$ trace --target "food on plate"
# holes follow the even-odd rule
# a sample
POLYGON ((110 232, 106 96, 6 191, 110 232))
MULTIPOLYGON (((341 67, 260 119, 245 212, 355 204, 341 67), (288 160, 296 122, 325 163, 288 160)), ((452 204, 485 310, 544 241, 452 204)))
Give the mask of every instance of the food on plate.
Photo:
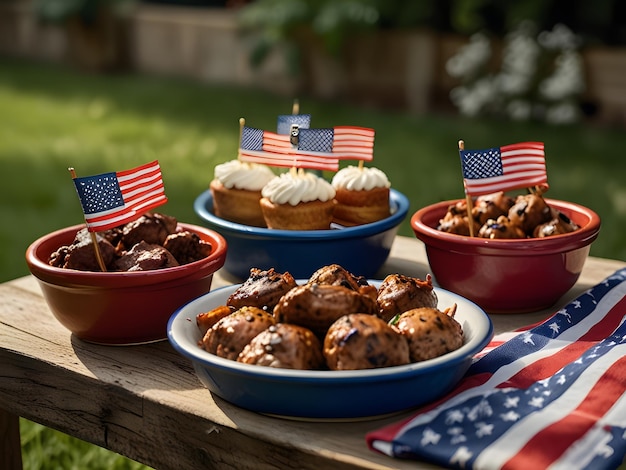
POLYGON ((293 168, 288 172, 283 173, 270 180, 263 188, 260 204, 267 227, 274 229, 297 230, 322 230, 330 228, 335 204, 334 200, 335 191, 331 184, 322 178, 310 172, 293 168))
MULTIPOLYGON (((166 268, 190 263, 208 257, 213 249, 210 243, 204 241, 197 234, 180 228, 177 221, 174 217, 156 213, 146 213, 136 220, 115 228, 95 234, 100 254, 107 271, 119 272, 124 271, 142 271, 166 268)), ((79 230, 70 245, 60 247, 50 255, 48 262, 51 266, 86 271, 101 271, 94 248, 91 235, 86 228, 79 230)))
POLYGON ((407 339, 411 362, 416 362, 434 358, 455 350, 463 345, 463 333, 461 325, 454 319, 456 304, 443 312, 434 307, 426 307, 414 309, 405 312, 392 322, 392 327, 407 339))
POLYGON ((276 323, 274 317, 269 313, 256 307, 242 307, 231 314, 222 318, 210 328, 207 331, 202 340, 202 347, 207 351, 220 357, 236 360, 239 355, 244 348, 255 336, 276 323))
POLYGON ((378 168, 358 166, 347 166, 336 173, 330 182, 336 191, 335 198, 336 203, 332 220, 339 225, 350 226, 359 225, 374 222, 385 218, 390 215, 389 197, 391 185, 386 174, 378 168))
POLYGON ((308 284, 320 284, 344 286, 356 292, 376 299, 377 295, 377 290, 375 286, 369 284, 366 278, 362 276, 356 276, 338 264, 333 264, 324 266, 312 274, 308 280, 308 284))
POLYGON ((269 167, 261 164, 242 162, 238 160, 232 160, 216 166, 214 170, 214 178, 210 183, 209 187, 213 197, 214 213, 219 217, 238 223, 255 226, 265 227, 265 220, 260 208, 261 190, 275 175, 269 167))
POLYGON ((541 195, 536 193, 530 193, 513 198, 501 192, 476 197, 471 210, 471 221, 468 217, 466 200, 459 201, 449 206, 447 212, 439 221, 437 230, 449 233, 466 236, 471 235, 470 228, 471 222, 474 235, 480 238, 497 239, 517 239, 546 237, 574 231, 580 228, 564 214, 549 205, 541 195))
POLYGON ((291 369, 308 370, 319 370, 324 363, 320 341, 311 330, 298 325, 283 323, 278 323, 271 326, 257 335, 247 344, 239 355, 237 361, 248 364, 291 369))
POLYGON ((480 229, 478 233, 478 237, 493 239, 519 239, 526 238, 524 231, 518 226, 514 224, 505 215, 501 215, 496 219, 488 219, 480 229))
POLYGON ((419 360, 429 354, 434 357, 457 348, 463 341, 462 327, 454 318, 456 305, 443 312, 438 311, 438 300, 429 274, 425 280, 397 274, 387 276, 377 287, 362 277, 353 274, 338 264, 332 264, 319 269, 299 285, 293 285, 290 273, 279 274, 273 270, 263 271, 253 268, 249 279, 236 289, 239 308, 226 304, 196 315, 196 323, 202 335, 199 345, 209 352, 240 362, 262 366, 308 370, 349 370, 400 365, 419 360), (268 301, 263 301, 254 306, 244 306, 246 302, 258 302, 255 285, 261 290, 268 288, 268 301), (277 289, 271 288, 273 278, 281 287, 277 289), (273 309, 267 307, 275 302, 273 309))
POLYGON ((240 308, 246 306, 255 306, 271 313, 282 296, 293 288, 297 286, 296 281, 290 273, 278 273, 272 267, 268 270, 263 270, 256 268, 251 268, 249 276, 242 285, 235 290, 229 297, 227 301, 227 306, 235 308, 240 308))
POLYGON ((376 315, 378 308, 375 300, 368 296, 361 294, 343 286, 316 284, 307 283, 292 289, 283 296, 274 309, 274 315, 278 322, 294 323, 307 327, 317 334, 322 335, 326 332, 331 324, 346 313, 356 312, 376 315))
POLYGON ((420 307, 437 307, 438 300, 432 284, 432 277, 428 274, 425 281, 420 279, 400 274, 390 274, 384 278, 378 289, 377 295, 378 315, 386 321, 392 320, 395 316, 408 310, 420 307))
POLYGON ((332 370, 356 370, 403 365, 410 363, 409 348, 407 340, 403 335, 399 334, 385 321, 377 316, 361 313, 351 313, 340 317, 330 326, 324 340, 324 355, 328 367, 332 370))

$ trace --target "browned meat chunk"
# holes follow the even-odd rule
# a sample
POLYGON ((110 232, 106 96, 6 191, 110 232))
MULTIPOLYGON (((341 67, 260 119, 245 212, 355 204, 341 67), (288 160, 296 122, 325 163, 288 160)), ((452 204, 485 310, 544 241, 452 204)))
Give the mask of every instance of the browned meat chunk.
POLYGON ((435 308, 417 308, 403 313, 393 324, 393 328, 406 338, 409 346, 411 362, 421 361, 437 357, 457 349, 463 345, 463 333, 461 325, 453 318, 456 308, 456 304, 449 312, 442 312, 435 308))
POLYGON ((472 217, 481 225, 485 224, 490 219, 496 220, 501 216, 506 216, 511 207, 514 205, 514 199, 503 192, 499 192, 477 197, 472 210, 472 217))
POLYGON ((533 233, 533 236, 539 238, 568 233, 578 230, 579 226, 561 212, 551 207, 551 220, 536 227, 533 233))
POLYGON ((211 244, 204 241, 195 233, 188 231, 179 231, 168 235, 162 246, 171 253, 181 265, 190 263, 204 258, 210 255, 212 248, 211 244))
POLYGON ((272 315, 256 307, 244 307, 221 319, 210 328, 203 337, 202 344, 205 350, 218 356, 233 360, 237 360, 237 358, 246 345, 257 335, 275 323, 275 321, 272 315))
POLYGON ((324 367, 324 360, 320 340, 308 329, 297 325, 282 323, 278 323, 261 332, 248 343, 238 357, 238 361, 244 363, 279 368, 306 370, 315 370, 324 367))
POLYGON ((389 326, 385 321, 374 315, 360 314, 350 314, 341 317, 329 328, 324 340, 324 354, 327 365, 331 370, 349 370, 368 369, 409 364, 409 348, 406 338, 389 326))
POLYGON ((133 246, 130 250, 113 262, 113 269, 117 271, 145 271, 178 266, 179 264, 172 254, 160 245, 147 243, 142 241, 133 246))
POLYGON ((400 274, 391 274, 384 278, 379 288, 377 300, 379 312, 379 316, 388 322, 395 316, 413 308, 424 307, 436 307, 438 302, 437 296, 434 290, 432 282, 432 277, 428 274, 425 281, 400 274))
POLYGON ((534 231, 537 226, 549 221, 551 218, 551 210, 543 198, 535 193, 517 196, 515 203, 508 212, 508 217, 512 224, 519 226, 527 236, 532 236, 534 231))
POLYGON ((297 285, 295 280, 292 275, 287 272, 283 274, 276 272, 273 267, 268 270, 263 270, 256 268, 251 268, 249 278, 227 299, 227 305, 236 309, 246 306, 254 306, 265 310, 271 312, 282 296, 297 285))
POLYGON ((323 336, 331 324, 343 315, 355 313, 377 314, 377 308, 376 301, 369 297, 342 286, 311 284, 306 284, 292 289, 282 297, 274 309, 274 315, 278 322, 291 323, 303 326, 310 329, 318 335, 323 336))
POLYGON ((356 276, 338 264, 332 264, 321 268, 314 273, 308 280, 308 284, 315 284, 334 285, 346 287, 359 293, 364 295, 371 296, 374 300, 377 294, 377 290, 375 286, 370 285, 365 277, 361 276, 356 276))
POLYGON ((122 237, 121 241, 125 249, 129 249, 141 241, 151 244, 163 245, 167 236, 175 232, 177 227, 177 220, 173 217, 157 213, 146 213, 138 219, 123 226, 122 231, 122 237))
POLYGON ((481 228, 478 233, 478 236, 482 238, 495 239, 521 239, 526 238, 524 231, 519 227, 511 222, 506 216, 502 215, 497 220, 489 219, 481 228))
MULTIPOLYGON (((91 235, 85 227, 77 232, 74 241, 70 245, 61 247, 50 255, 49 264, 56 267, 86 271, 101 271, 96 257, 96 253, 92 241, 91 235)), ((112 244, 99 234, 96 234, 99 250, 105 266, 109 266, 116 257, 116 251, 112 244)))
POLYGON ((199 313, 196 317, 196 323, 203 337, 209 329, 218 322, 218 321, 234 312, 232 309, 224 305, 215 308, 207 312, 199 313))

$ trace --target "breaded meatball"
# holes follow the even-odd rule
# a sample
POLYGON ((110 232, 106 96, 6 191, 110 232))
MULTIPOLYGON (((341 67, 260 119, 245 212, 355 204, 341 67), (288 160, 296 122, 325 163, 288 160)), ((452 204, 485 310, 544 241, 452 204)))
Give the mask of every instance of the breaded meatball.
POLYGON ((561 212, 551 207, 551 213, 552 217, 551 220, 543 224, 537 226, 533 232, 533 236, 538 238, 551 236, 561 234, 569 233, 579 229, 580 227, 565 215, 561 212))
POLYGON ((279 368, 306 370, 314 370, 321 369, 325 365, 320 341, 311 330, 297 325, 283 323, 279 323, 271 326, 257 335, 247 344, 239 355, 237 360, 242 363, 279 368))
POLYGON ((376 301, 369 296, 363 295, 346 287, 330 285, 306 284, 292 289, 280 299, 274 310, 274 315, 278 322, 291 323, 306 327, 318 335, 323 336, 330 325, 341 316, 351 313, 357 313, 376 314, 378 309, 376 301))
POLYGON ((324 356, 328 367, 332 370, 351 370, 368 369, 409 364, 409 350, 406 338, 393 329, 383 320, 375 315, 361 314, 356 313, 343 316, 330 326, 324 340, 324 356))
POLYGON ((496 220, 502 215, 506 216, 511 207, 514 205, 514 199, 503 192, 491 193, 493 194, 482 195, 476 198, 472 212, 474 219, 481 225, 485 224, 490 219, 496 220))
POLYGON ((538 225, 548 222, 551 218, 551 212, 549 207, 545 201, 541 196, 534 194, 526 194, 517 197, 515 203, 509 211, 508 218, 512 224, 520 227, 527 236, 532 236, 535 229, 538 225))
POLYGON ((408 340, 411 362, 417 362, 437 357, 457 349, 463 345, 463 333, 461 325, 453 318, 456 308, 455 304, 449 313, 433 308, 418 308, 402 313, 392 327, 408 340))
POLYGON ((425 281, 404 275, 398 274, 392 274, 385 277, 378 289, 377 302, 379 316, 387 322, 391 320, 394 316, 414 308, 423 307, 437 307, 438 300, 432 284, 432 277, 428 274, 425 281))
POLYGON ((235 361, 246 345, 258 334, 276 323, 274 317, 267 312, 256 307, 244 307, 221 319, 210 328, 207 331, 202 340, 202 345, 207 352, 235 361))
POLYGON ((346 287, 355 291, 361 294, 371 296, 374 300, 377 294, 377 290, 375 286, 370 285, 365 277, 361 276, 356 276, 338 264, 332 264, 321 268, 312 274, 308 281, 309 284, 314 284, 337 285, 346 287))

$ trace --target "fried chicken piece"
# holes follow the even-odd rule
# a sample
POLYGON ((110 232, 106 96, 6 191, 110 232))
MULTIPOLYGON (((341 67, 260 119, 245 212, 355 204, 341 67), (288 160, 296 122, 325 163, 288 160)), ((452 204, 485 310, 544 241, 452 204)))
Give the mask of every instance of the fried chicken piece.
POLYGON ((444 312, 431 307, 413 309, 405 312, 393 323, 392 327, 407 339, 411 362, 421 361, 437 357, 457 349, 463 345, 463 333, 461 325, 453 318, 456 311, 456 303, 444 312))
MULTIPOLYGON (((51 253, 48 263, 52 266, 68 269, 72 269, 84 271, 101 271, 92 240, 91 235, 85 227, 77 232, 73 241, 70 245, 60 247, 57 251, 51 253)), ((116 258, 116 251, 113 245, 107 240, 99 234, 95 234, 98 246, 104 265, 108 268, 116 258)))
POLYGON ((479 225, 483 225, 490 219, 496 220, 501 216, 506 216, 515 202, 515 200, 501 191, 494 193, 480 196, 476 198, 472 211, 472 215, 479 225))
POLYGON ((207 331, 202 340, 202 345, 207 352, 235 361, 244 348, 255 336, 276 323, 273 316, 267 312, 256 307, 242 307, 231 314, 221 319, 210 328, 207 331))
POLYGON ((181 265, 187 264, 204 258, 210 255, 212 248, 211 244, 203 240, 196 233, 188 231, 178 231, 167 236, 162 246, 171 253, 181 265))
POLYGON ((342 316, 331 325, 324 339, 324 354, 327 365, 331 370, 355 370, 394 366, 408 364, 410 360, 408 343, 405 337, 397 332, 382 319, 374 315, 356 313, 342 316))
POLYGON ((519 227, 511 222, 505 215, 500 215, 497 220, 489 219, 481 228, 478 233, 478 237, 492 239, 521 239, 526 238, 524 231, 519 227))
POLYGON ((388 322, 395 316, 413 308, 424 307, 437 307, 438 299, 433 287, 431 275, 426 275, 426 281, 400 274, 390 274, 384 278, 378 289, 377 301, 379 317, 388 322))
POLYGON ((312 284, 337 285, 346 287, 359 293, 364 295, 371 296, 374 300, 377 294, 377 290, 375 286, 370 285, 365 277, 361 276, 356 276, 338 264, 332 264, 319 269, 309 278, 308 283, 312 284))
POLYGON ((209 328, 216 324, 218 321, 234 312, 234 310, 224 304, 223 306, 219 306, 207 312, 203 312, 196 315, 196 323, 201 333, 203 338, 209 328))
POLYGON ((527 236, 532 236, 534 231, 537 226, 547 222, 551 219, 551 212, 549 207, 541 195, 533 194, 526 194, 517 197, 515 203, 509 211, 508 218, 512 224, 519 226, 527 236))
POLYGON ((538 238, 551 236, 561 234, 569 233, 579 229, 580 227, 564 214, 556 209, 551 208, 551 220, 543 224, 537 226, 533 232, 533 236, 538 238))
POLYGON ((279 368, 306 370, 314 370, 321 369, 325 364, 323 356, 321 343, 312 331, 301 326, 284 323, 280 323, 271 326, 257 335, 247 344, 239 355, 237 360, 242 363, 279 368))
POLYGON ((236 309, 246 306, 254 306, 272 312, 281 297, 297 285, 296 281, 290 273, 286 272, 282 274, 277 272, 272 267, 268 270, 263 270, 256 268, 251 268, 249 276, 246 281, 231 294, 226 303, 227 305, 236 309))
POLYGON ((312 284, 306 284, 292 289, 283 296, 274 309, 274 315, 278 322, 291 323, 306 327, 318 335, 323 336, 331 324, 345 314, 356 313, 376 314, 378 309, 376 301, 369 296, 361 294, 343 286, 312 284))
POLYGON ((134 246, 120 257, 112 263, 112 268, 116 271, 128 271, 128 272, 153 270, 179 266, 179 264, 170 252, 161 246, 156 244, 151 244, 141 241, 134 246))

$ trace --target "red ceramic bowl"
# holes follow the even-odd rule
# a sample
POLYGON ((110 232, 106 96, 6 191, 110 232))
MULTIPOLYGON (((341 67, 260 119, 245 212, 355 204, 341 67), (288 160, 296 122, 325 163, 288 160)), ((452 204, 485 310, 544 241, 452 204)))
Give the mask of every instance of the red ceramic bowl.
POLYGON ((211 230, 197 226, 179 223, 180 228, 197 233, 201 238, 213 246, 211 254, 202 260, 176 267, 140 272, 87 272, 50 266, 47 262, 49 255, 60 247, 71 243, 75 235, 85 225, 79 225, 62 229, 43 236, 31 244, 26 251, 26 261, 31 272, 37 279, 50 309, 59 322, 80 339, 103 344, 136 344, 167 339, 167 321, 179 307, 210 291, 213 275, 225 262, 227 247, 225 239, 219 234, 211 230))
POLYGON ((411 226, 417 238, 424 242, 431 270, 438 284, 445 289, 452 291, 475 302, 489 313, 522 313, 550 307, 576 283, 590 250, 591 243, 597 238, 600 228, 600 218, 594 211, 574 203, 545 199, 548 204, 564 213, 581 228, 575 232, 550 237, 518 240, 494 240, 450 234, 435 229, 450 205, 459 201, 443 201, 420 209, 411 216, 411 226))

